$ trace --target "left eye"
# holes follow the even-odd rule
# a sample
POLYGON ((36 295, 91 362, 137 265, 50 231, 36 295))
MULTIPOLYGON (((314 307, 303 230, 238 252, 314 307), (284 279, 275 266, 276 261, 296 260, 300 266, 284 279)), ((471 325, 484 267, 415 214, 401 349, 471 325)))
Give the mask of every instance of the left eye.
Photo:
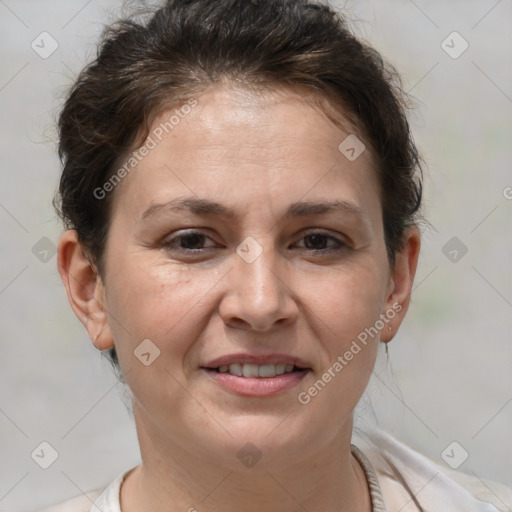
POLYGON ((301 240, 305 241, 304 245, 306 249, 309 249, 313 251, 326 251, 339 249, 345 247, 346 244, 335 238, 331 236, 325 234, 319 233, 313 233, 304 236, 301 240), (332 245, 328 246, 328 242, 332 242, 332 245))

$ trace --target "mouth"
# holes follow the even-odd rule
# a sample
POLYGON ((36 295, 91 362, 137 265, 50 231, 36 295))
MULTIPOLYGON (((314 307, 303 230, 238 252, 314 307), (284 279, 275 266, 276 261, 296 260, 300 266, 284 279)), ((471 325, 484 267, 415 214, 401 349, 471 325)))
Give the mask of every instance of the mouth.
POLYGON ((312 369, 306 362, 290 356, 278 355, 266 357, 260 357, 249 355, 232 355, 219 358, 199 368, 216 383, 229 392, 241 396, 268 396, 277 394, 290 389, 297 385, 312 369))
POLYGON ((269 364, 259 365, 253 364, 234 363, 227 365, 225 364, 215 368, 204 368, 204 369, 219 373, 228 374, 244 378, 273 378, 277 376, 294 372, 302 372, 308 369, 299 367, 293 364, 269 364))

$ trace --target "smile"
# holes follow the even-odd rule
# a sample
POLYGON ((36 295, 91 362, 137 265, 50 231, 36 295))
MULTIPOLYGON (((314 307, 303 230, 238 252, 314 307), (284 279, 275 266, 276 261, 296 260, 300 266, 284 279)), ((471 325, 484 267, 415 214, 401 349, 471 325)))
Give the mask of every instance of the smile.
POLYGON ((310 369, 299 368, 292 365, 264 365, 242 364, 234 363, 227 366, 227 365, 217 368, 202 368, 201 370, 218 385, 227 391, 238 396, 255 397, 260 397, 271 396, 289 390, 294 387, 309 373, 310 369))
POLYGON ((250 364, 234 363, 229 365, 221 365, 215 370, 221 373, 228 373, 239 377, 254 378, 258 377, 263 378, 270 378, 287 373, 300 370, 299 368, 291 364, 268 364, 262 365, 250 364))

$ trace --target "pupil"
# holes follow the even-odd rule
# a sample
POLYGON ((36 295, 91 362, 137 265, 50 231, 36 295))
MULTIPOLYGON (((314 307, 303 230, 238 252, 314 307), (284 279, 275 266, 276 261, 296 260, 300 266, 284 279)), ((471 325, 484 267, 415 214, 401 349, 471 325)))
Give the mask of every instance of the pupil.
POLYGON ((193 247, 196 245, 201 245, 203 241, 204 237, 203 235, 199 234, 192 234, 182 237, 182 246, 183 248, 192 249, 196 249, 199 247, 193 247))
POLYGON ((326 247, 326 237, 323 235, 309 235, 306 239, 306 244, 305 244, 307 248, 316 249, 322 249, 326 247), (307 244, 308 240, 312 241, 312 245, 311 243, 307 244), (318 246, 319 241, 320 242, 320 246, 318 246), (313 247, 310 246, 313 245, 313 247), (316 246, 315 244, 316 241, 316 246))

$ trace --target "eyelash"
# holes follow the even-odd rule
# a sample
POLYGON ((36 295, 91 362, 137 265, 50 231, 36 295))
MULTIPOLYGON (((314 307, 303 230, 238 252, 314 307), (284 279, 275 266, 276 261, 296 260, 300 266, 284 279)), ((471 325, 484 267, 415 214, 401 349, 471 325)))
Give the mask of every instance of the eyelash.
MULTIPOLYGON (((192 255, 200 253, 210 249, 214 249, 216 247, 209 247, 197 249, 192 249, 180 247, 176 247, 175 243, 181 239, 192 236, 200 236, 207 239, 211 238, 199 231, 192 231, 176 236, 162 244, 166 250, 174 251, 178 251, 183 253, 192 255)), ((315 236, 323 237, 329 241, 330 240, 334 242, 335 246, 322 249, 306 249, 314 254, 326 254, 334 252, 339 252, 348 248, 349 246, 340 240, 332 236, 318 231, 314 231, 306 234, 300 239, 302 240, 308 237, 315 236)))

